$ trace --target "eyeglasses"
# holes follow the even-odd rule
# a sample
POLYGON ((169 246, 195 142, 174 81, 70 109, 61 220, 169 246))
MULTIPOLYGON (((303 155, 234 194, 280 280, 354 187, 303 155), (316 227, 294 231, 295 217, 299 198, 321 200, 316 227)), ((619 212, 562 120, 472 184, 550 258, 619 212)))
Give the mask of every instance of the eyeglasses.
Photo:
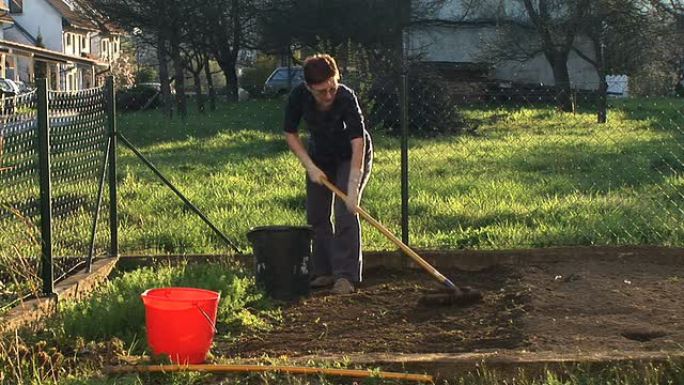
POLYGON ((308 89, 314 94, 318 96, 322 96, 330 94, 335 94, 338 88, 338 84, 337 81, 332 80, 334 81, 329 82, 328 81, 329 85, 332 82, 332 85, 327 88, 321 89, 316 89, 311 86, 308 86, 308 89))

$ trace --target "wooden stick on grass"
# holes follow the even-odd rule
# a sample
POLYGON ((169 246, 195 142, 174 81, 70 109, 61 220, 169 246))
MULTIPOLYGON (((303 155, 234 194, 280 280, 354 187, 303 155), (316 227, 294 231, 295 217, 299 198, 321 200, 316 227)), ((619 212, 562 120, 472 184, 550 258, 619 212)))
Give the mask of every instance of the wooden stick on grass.
POLYGON ((211 373, 239 373, 272 372, 294 374, 317 374, 361 378, 377 377, 379 378, 411 381, 433 383, 434 381, 431 375, 363 370, 320 368, 289 366, 235 365, 208 364, 188 365, 180 365, 168 364, 166 365, 130 365, 109 367, 105 368, 105 373, 125 373, 158 372, 164 373, 173 372, 186 372, 191 371, 211 373))

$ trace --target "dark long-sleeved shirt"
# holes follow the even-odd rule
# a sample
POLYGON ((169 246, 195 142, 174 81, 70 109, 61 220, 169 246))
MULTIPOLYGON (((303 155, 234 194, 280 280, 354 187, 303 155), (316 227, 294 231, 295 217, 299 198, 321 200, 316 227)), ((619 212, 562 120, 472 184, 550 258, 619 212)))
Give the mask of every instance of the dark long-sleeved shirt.
POLYGON ((314 162, 320 166, 334 165, 350 159, 352 154, 351 140, 363 137, 368 143, 371 138, 365 128, 363 116, 355 93, 347 86, 339 84, 336 97, 330 109, 326 111, 317 110, 315 99, 303 83, 293 89, 289 96, 285 111, 284 132, 297 133, 299 124, 302 119, 307 123, 310 134, 308 145, 308 152, 314 162))

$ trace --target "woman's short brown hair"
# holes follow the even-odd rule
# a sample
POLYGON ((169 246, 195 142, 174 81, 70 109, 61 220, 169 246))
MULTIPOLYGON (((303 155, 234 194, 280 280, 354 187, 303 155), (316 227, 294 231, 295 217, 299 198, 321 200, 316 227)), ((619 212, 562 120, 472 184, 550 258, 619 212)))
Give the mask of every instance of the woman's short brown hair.
POLYGON ((305 59, 303 68, 305 80, 307 84, 318 84, 324 82, 333 77, 337 80, 339 80, 339 71, 335 59, 327 54, 316 54, 305 59))

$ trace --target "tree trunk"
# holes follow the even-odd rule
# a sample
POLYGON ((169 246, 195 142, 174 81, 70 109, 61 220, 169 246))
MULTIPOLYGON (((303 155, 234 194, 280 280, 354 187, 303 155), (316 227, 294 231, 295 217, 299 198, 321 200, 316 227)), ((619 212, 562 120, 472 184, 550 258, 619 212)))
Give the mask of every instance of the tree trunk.
POLYGON ((180 43, 175 32, 172 36, 171 45, 171 53, 174 66, 175 87, 176 93, 175 95, 177 110, 180 116, 184 119, 187 117, 187 101, 185 93, 184 68, 181 55, 180 43))
POLYGON ((607 122, 607 92, 608 86, 606 80, 605 58, 603 46, 603 36, 593 41, 596 58, 596 71, 599 78, 599 83, 597 99, 597 122, 602 124, 607 122))
POLYGON ((558 52, 546 57, 547 58, 552 68, 555 86, 558 90, 557 103, 558 108, 562 111, 569 112, 573 112, 573 106, 571 94, 569 74, 567 62, 568 58, 568 52, 558 52))
POLYGON ((207 85, 209 98, 209 104, 211 112, 216 110, 216 92, 214 87, 213 78, 210 66, 210 62, 207 54, 204 59, 205 63, 204 62, 205 76, 207 81, 207 85))
POLYGON ((227 88, 227 97, 229 102, 238 102, 238 87, 237 83, 238 79, 237 77, 237 73, 234 67, 231 69, 224 70, 224 76, 226 80, 227 88))
POLYGON ((166 41, 160 32, 158 37, 157 52, 158 60, 161 100, 162 107, 165 115, 169 118, 173 118, 173 107, 171 101, 171 92, 168 65, 168 52, 166 44, 166 41))
POLYGON ((201 71, 193 72, 194 88, 196 95, 196 99, 198 110, 199 111, 203 113, 205 111, 205 107, 204 96, 202 92, 201 79, 200 75, 201 71))
POLYGON ((600 71, 602 77, 599 81, 598 95, 597 106, 597 123, 607 123, 607 83, 605 79, 605 74, 601 73, 604 71, 600 71))
POLYGON ((226 80, 227 94, 228 101, 232 103, 238 101, 238 80, 236 68, 236 60, 232 59, 226 60, 219 60, 218 63, 221 68, 223 73, 226 80))

